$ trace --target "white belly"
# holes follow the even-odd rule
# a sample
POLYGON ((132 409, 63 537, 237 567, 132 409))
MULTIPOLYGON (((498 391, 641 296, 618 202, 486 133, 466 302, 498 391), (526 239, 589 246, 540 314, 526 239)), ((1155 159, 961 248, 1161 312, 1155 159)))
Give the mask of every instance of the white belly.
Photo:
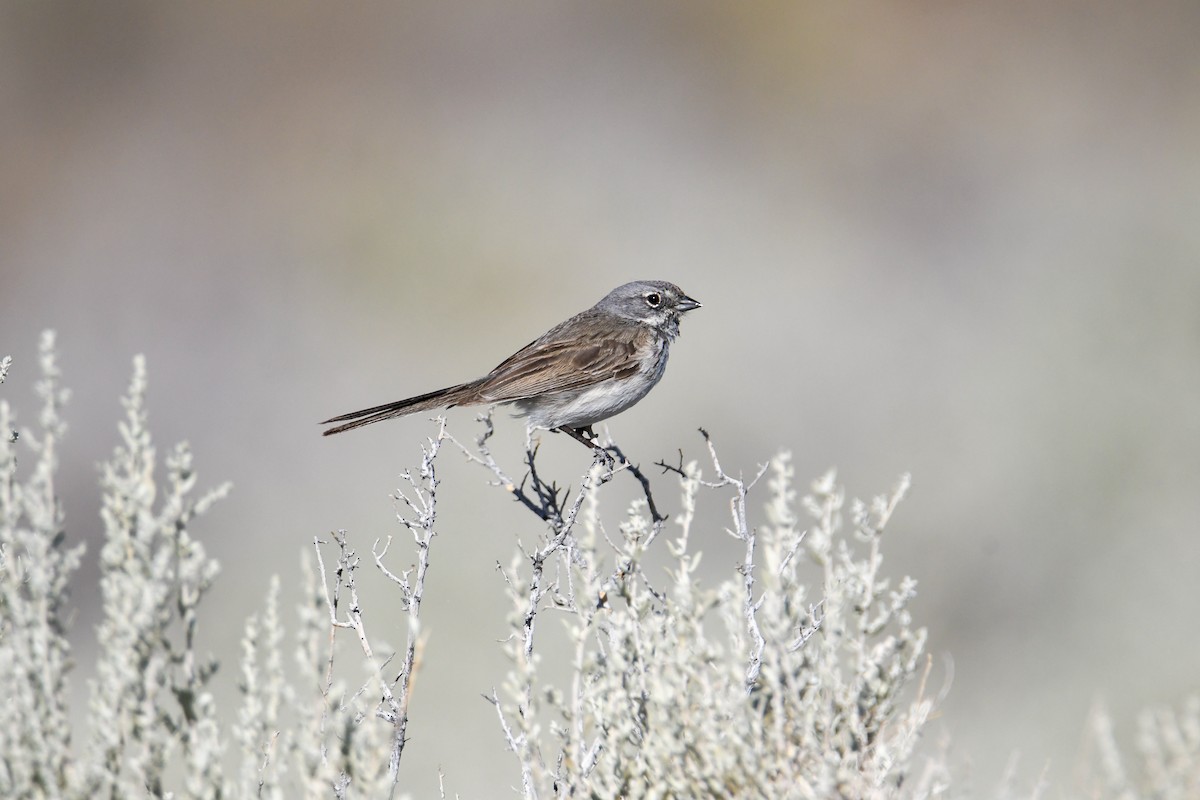
POLYGON ((565 426, 574 428, 585 427, 607 419, 631 407, 643 398, 654 387, 664 374, 668 353, 668 342, 659 341, 657 347, 643 362, 640 370, 632 376, 621 380, 607 380, 584 389, 531 398, 517 402, 518 409, 528 417, 529 424, 533 427, 552 429, 565 426))

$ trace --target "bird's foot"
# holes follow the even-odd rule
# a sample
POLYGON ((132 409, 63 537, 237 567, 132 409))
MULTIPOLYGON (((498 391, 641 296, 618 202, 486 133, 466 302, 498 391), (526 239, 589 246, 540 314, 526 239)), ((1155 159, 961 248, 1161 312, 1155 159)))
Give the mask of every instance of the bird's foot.
POLYGON ((565 433, 586 446, 602 459, 606 466, 611 469, 617 464, 613 455, 607 448, 600 445, 592 426, 575 427, 563 426, 554 430, 565 433))

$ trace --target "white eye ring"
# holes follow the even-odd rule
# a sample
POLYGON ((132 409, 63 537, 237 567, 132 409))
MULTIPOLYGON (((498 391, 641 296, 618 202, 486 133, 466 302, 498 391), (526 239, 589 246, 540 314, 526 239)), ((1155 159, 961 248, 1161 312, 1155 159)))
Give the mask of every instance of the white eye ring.
POLYGON ((662 301, 660 294, 656 292, 651 292, 644 296, 647 303, 651 308, 655 308, 659 307, 662 301))

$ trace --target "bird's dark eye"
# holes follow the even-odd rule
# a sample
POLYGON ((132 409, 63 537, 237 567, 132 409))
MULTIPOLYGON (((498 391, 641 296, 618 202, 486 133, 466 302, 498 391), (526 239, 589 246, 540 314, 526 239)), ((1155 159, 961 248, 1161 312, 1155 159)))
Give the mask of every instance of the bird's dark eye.
POLYGON ((660 306, 661 302, 661 295, 656 292, 646 294, 645 299, 648 305, 652 308, 656 308, 660 306))

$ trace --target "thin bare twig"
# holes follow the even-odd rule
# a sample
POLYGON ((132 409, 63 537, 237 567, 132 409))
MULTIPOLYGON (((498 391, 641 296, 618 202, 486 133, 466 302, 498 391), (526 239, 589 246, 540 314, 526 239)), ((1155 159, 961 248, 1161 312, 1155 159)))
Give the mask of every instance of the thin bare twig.
MULTIPOLYGON (((393 795, 397 787, 399 765, 407 738, 408 710, 426 640, 420 630, 419 615, 424 594, 431 542, 436 533, 437 501, 436 459, 442 444, 448 437, 443 418, 437 434, 422 449, 422 461, 417 476, 406 470, 402 475, 409 488, 397 490, 393 498, 408 514, 397 511, 397 520, 411 532, 417 551, 416 566, 397 574, 383 563, 392 542, 390 535, 383 545, 376 539, 372 546, 373 561, 382 574, 400 588, 403 608, 407 613, 407 641, 399 672, 393 680, 387 680, 383 674, 391 660, 391 655, 378 664, 370 643, 361 611, 356 581, 360 558, 349 545, 345 530, 333 535, 339 553, 332 586, 327 573, 319 539, 314 542, 330 623, 331 639, 325 690, 326 697, 332 685, 334 652, 332 638, 338 628, 355 630, 364 655, 372 665, 373 677, 381 696, 375 715, 392 727, 388 772, 393 795), (350 607, 343 612, 340 607, 343 587, 350 597, 350 607)), ((356 697, 366 690, 364 685, 356 697)))
POLYGON ((756 543, 756 533, 748 524, 746 500, 748 493, 768 469, 769 464, 763 464, 755 477, 748 482, 743 479, 730 476, 722 469, 715 447, 707 431, 700 429, 708 450, 718 480, 712 482, 700 481, 704 485, 713 488, 733 486, 735 493, 731 501, 731 514, 734 527, 726 532, 745 543, 744 560, 739 570, 743 577, 744 596, 743 601, 743 611, 748 631, 752 639, 745 679, 747 691, 751 691, 757 682, 762 662, 762 656, 766 643, 757 620, 757 613, 762 604, 762 598, 754 599, 754 563, 756 543))

